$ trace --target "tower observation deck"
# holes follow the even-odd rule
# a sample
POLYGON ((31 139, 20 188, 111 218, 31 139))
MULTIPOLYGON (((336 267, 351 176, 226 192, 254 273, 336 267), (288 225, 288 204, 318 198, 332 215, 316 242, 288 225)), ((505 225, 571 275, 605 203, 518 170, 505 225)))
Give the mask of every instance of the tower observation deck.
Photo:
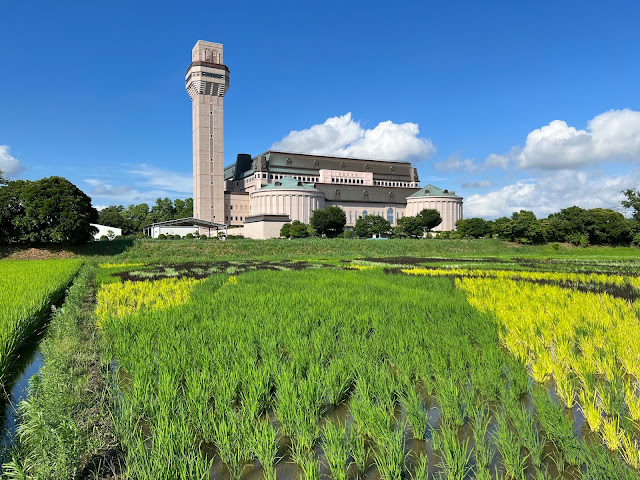
POLYGON ((229 87, 229 69, 223 64, 223 44, 198 40, 192 51, 192 61, 185 75, 186 89, 192 101, 193 163, 194 203, 194 218, 220 223, 224 223, 224 189, 223 98, 229 87))

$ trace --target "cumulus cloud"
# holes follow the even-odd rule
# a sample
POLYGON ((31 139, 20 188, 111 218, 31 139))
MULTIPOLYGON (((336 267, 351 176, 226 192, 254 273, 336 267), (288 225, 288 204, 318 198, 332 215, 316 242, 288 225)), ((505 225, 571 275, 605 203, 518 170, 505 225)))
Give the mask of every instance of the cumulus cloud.
POLYGON ((602 172, 591 172, 568 170, 564 170, 553 173, 549 173, 538 179, 523 180, 486 194, 475 194, 465 198, 465 218, 475 217, 494 218, 511 215, 514 211, 531 210, 539 217, 544 217, 561 209, 576 205, 586 209, 593 208, 617 208, 623 196, 620 191, 635 186, 640 182, 640 170, 618 175, 609 175, 602 172))
POLYGON ((638 161, 640 157, 640 112, 628 109, 607 111, 588 121, 586 129, 578 129, 561 120, 555 120, 544 126, 529 133, 523 148, 516 147, 504 155, 491 154, 487 159, 487 164, 505 167, 512 160, 519 168, 537 168, 547 170, 555 170, 582 167, 612 161, 638 161))
POLYGON ((24 171, 24 167, 20 163, 20 161, 9 153, 10 147, 7 145, 0 145, 0 170, 2 170, 6 176, 10 177, 18 174, 24 171))
POLYGON ((329 118, 322 124, 317 124, 307 129, 298 131, 292 131, 280 141, 273 144, 272 149, 290 152, 397 161, 417 161, 426 159, 436 150, 430 139, 419 137, 419 128, 417 124, 413 123, 396 124, 391 121, 380 122, 377 126, 371 129, 364 129, 359 122, 353 120, 350 112, 345 115, 329 118))

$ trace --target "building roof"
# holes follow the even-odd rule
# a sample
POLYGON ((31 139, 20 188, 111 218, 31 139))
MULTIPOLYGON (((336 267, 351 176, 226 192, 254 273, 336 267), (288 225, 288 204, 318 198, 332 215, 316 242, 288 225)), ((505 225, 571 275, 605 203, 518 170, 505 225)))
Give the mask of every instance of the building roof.
POLYGON ((142 227, 145 228, 160 226, 178 226, 182 225, 187 226, 195 226, 209 228, 227 228, 226 224, 217 223, 192 217, 177 219, 173 220, 158 222, 149 224, 142 227))
POLYGON ((443 190, 433 185, 429 184, 422 188, 420 190, 409 196, 409 198, 424 197, 431 197, 429 196, 438 197, 457 197, 455 191, 443 190))
POLYGON ((314 191, 318 192, 318 190, 311 185, 297 180, 290 176, 286 176, 281 179, 267 184, 257 191, 272 190, 277 190, 281 189, 286 190, 296 189, 299 190, 314 191))
POLYGON ((375 186, 315 183, 315 188, 324 194, 327 201, 339 203, 350 202, 382 203, 405 204, 408 196, 417 191, 417 188, 392 187, 375 186))

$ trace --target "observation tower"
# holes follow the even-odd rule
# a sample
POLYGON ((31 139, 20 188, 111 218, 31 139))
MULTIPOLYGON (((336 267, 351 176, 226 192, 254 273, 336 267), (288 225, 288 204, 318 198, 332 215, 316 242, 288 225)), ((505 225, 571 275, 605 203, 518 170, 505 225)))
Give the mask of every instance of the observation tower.
POLYGON ((194 217, 203 220, 224 223, 224 161, 223 128, 223 98, 229 87, 229 69, 223 64, 223 44, 215 43, 199 40, 192 49, 192 61, 186 73, 186 89, 192 101, 193 162, 194 200, 194 217))

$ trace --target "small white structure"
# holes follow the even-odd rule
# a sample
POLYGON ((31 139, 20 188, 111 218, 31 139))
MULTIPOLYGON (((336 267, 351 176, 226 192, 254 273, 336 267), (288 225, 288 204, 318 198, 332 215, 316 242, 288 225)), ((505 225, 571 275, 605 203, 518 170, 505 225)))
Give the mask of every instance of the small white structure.
POLYGON ((100 237, 104 236, 111 237, 110 240, 115 237, 122 235, 122 229, 114 227, 98 224, 89 224, 99 230, 94 236, 94 240, 100 240, 100 237))

